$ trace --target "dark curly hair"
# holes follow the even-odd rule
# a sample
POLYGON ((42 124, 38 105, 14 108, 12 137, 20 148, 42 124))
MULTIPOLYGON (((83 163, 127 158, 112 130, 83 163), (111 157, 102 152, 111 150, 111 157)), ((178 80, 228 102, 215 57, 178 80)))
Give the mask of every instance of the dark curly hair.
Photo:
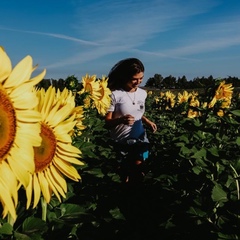
POLYGON ((121 60, 113 66, 108 75, 108 87, 112 90, 123 88, 126 83, 135 75, 138 73, 143 72, 144 72, 144 66, 142 62, 139 59, 135 58, 128 58, 121 60))

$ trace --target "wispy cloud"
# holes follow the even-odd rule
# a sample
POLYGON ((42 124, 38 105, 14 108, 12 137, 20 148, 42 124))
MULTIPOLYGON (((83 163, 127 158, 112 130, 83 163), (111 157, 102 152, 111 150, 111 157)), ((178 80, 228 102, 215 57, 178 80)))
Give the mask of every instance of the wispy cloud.
POLYGON ((197 29, 194 29, 194 31, 191 31, 192 37, 186 40, 185 45, 168 50, 164 51, 163 53, 170 56, 172 55, 179 56, 187 56, 200 53, 214 51, 224 49, 235 46, 240 46, 240 28, 238 27, 240 24, 240 18, 236 19, 234 16, 233 19, 220 19, 223 21, 209 24, 204 24, 197 29))
POLYGON ((23 33, 32 34, 43 35, 56 38, 67 40, 79 43, 84 45, 95 46, 99 46, 102 45, 96 42, 93 42, 80 39, 68 36, 62 34, 50 33, 40 32, 34 31, 30 31, 15 29, 8 28, 2 27, 0 25, 0 29, 8 31, 20 32, 23 33))
POLYGON ((94 3, 90 3, 79 10, 77 14, 79 16, 75 26, 79 33, 86 35, 91 39, 98 39, 98 41, 112 46, 121 44, 130 48, 139 46, 146 42, 150 39, 154 38, 157 33, 170 31, 175 28, 179 27, 182 23, 192 16, 200 14, 212 8, 213 4, 208 1, 203 0, 200 5, 197 1, 185 1, 184 5, 181 1, 166 1, 160 0, 138 1, 134 0, 132 1, 99 1, 94 3))
POLYGON ((181 56, 170 55, 156 50, 154 53, 146 50, 141 50, 142 46, 155 38, 157 34, 168 32, 180 27, 182 23, 186 21, 192 16, 204 13, 217 4, 215 2, 203 1, 199 5, 199 1, 186 1, 184 5, 181 1, 173 1, 169 2, 157 0, 141 1, 108 1, 104 1, 88 2, 87 5, 79 7, 76 13, 76 18, 77 20, 74 26, 76 33, 81 36, 85 36, 93 42, 96 42, 102 45, 92 49, 91 48, 81 49, 81 52, 77 53, 73 56, 59 62, 50 65, 47 67, 59 67, 62 65, 69 65, 77 62, 79 63, 101 58, 101 57, 117 53, 129 51, 130 52, 142 51, 142 54, 150 55, 151 54, 160 57, 177 58, 181 58, 181 56))

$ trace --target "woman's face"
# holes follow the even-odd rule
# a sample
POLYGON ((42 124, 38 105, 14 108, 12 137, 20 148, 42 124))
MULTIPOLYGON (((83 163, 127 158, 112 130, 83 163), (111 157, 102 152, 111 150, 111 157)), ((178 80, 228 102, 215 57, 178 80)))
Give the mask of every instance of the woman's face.
POLYGON ((144 72, 141 72, 136 74, 126 83, 125 88, 125 90, 130 91, 135 91, 140 84, 141 84, 144 77, 144 72))

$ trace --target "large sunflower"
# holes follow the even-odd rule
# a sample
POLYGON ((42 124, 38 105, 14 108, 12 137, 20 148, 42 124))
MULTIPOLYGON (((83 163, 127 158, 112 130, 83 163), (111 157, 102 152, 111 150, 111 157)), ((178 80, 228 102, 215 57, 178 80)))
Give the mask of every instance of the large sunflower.
POLYGON ((18 199, 17 193, 18 191, 18 187, 22 185, 26 188, 29 182, 31 174, 34 169, 33 156, 34 158, 33 146, 39 146, 41 142, 40 134, 40 124, 39 126, 40 115, 38 111, 32 109, 37 105, 38 100, 32 87, 42 80, 45 74, 45 70, 40 74, 34 78, 30 79, 32 72, 37 68, 32 66, 32 59, 29 55, 23 59, 12 69, 11 61, 10 59, 2 47, 0 47, 0 201, 3 207, 3 217, 5 217, 9 212, 13 219, 16 219, 16 213, 15 209, 18 199))
POLYGON ((62 92, 56 91, 54 87, 50 86, 46 92, 44 89, 37 90, 37 95, 39 99, 39 103, 37 109, 41 114, 42 117, 41 122, 41 132, 42 142, 40 147, 34 147, 34 153, 35 169, 34 173, 31 177, 31 180, 26 192, 27 194, 27 208, 31 205, 32 195, 34 195, 33 208, 36 207, 42 194, 48 204, 53 193, 61 202, 61 196, 64 197, 67 190, 67 184, 65 178, 65 176, 75 181, 79 181, 80 177, 77 170, 72 164, 83 165, 83 163, 77 159, 80 157, 81 151, 72 145, 72 140, 70 134, 76 123, 75 118, 75 114, 72 113, 75 107, 74 97, 71 92, 66 89, 62 92))

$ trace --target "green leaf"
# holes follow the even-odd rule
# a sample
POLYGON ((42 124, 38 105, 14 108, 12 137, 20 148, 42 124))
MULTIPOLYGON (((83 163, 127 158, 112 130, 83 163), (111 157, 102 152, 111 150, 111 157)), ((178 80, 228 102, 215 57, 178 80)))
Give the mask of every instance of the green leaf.
POLYGON ((206 149, 203 148, 198 151, 196 152, 195 153, 192 157, 193 158, 200 159, 204 158, 202 159, 206 159, 206 151, 207 153, 206 149))
POLYGON ((198 120, 200 119, 197 118, 193 120, 193 124, 197 127, 199 127, 203 124, 198 120))
POLYGON ((179 140, 185 142, 185 143, 189 143, 189 140, 187 136, 185 135, 181 135, 183 136, 180 136, 179 140))
POLYGON ((36 234, 36 233, 30 235, 32 236, 28 236, 28 235, 17 232, 15 232, 14 235, 15 238, 13 239, 20 240, 44 240, 44 237, 43 239, 40 233, 36 234))
POLYGON ((234 115, 240 117, 240 110, 232 110, 234 111, 229 111, 234 115))
POLYGON ((206 212, 204 212, 198 208, 194 207, 190 207, 188 211, 187 212, 193 215, 202 217, 206 216, 206 212))
POLYGON ((236 142, 237 145, 240 146, 240 137, 237 137, 236 142))
POLYGON ((60 209, 61 207, 61 212, 62 216, 58 219, 64 220, 62 221, 73 222, 79 222, 80 220, 83 221, 89 221, 93 220, 93 216, 91 214, 87 213, 85 208, 82 206, 75 204, 61 204, 60 209))
POLYGON ((208 153, 209 152, 214 156, 215 156, 219 157, 219 153, 217 148, 216 147, 212 147, 208 149, 208 153))
POLYGON ((20 240, 34 240, 32 238, 25 234, 20 233, 16 232, 14 234, 15 239, 20 240))
POLYGON ((202 168, 199 166, 194 166, 192 169, 195 174, 198 175, 202 172, 202 168))
POLYGON ((74 204, 61 204, 60 209, 61 207, 61 214, 64 215, 73 213, 80 212, 83 210, 81 206, 74 204))
POLYGON ((8 223, 4 223, 0 228, 0 234, 12 235, 11 234, 13 233, 13 227, 8 223))
POLYGON ((25 233, 29 233, 46 231, 47 230, 47 226, 46 222, 38 218, 33 217, 29 217, 25 219, 25 222, 24 220, 22 227, 23 225, 23 232, 25 233))
POLYGON ((116 209, 111 209, 109 212, 111 213, 112 217, 116 219, 125 220, 125 218, 122 214, 119 208, 114 208, 116 209))
POLYGON ((216 184, 213 188, 211 198, 212 196, 212 200, 216 202, 225 202, 229 199, 227 199, 227 194, 222 188, 220 184, 216 184))
POLYGON ((181 148, 181 151, 183 155, 191 153, 191 149, 188 148, 184 146, 181 148))

